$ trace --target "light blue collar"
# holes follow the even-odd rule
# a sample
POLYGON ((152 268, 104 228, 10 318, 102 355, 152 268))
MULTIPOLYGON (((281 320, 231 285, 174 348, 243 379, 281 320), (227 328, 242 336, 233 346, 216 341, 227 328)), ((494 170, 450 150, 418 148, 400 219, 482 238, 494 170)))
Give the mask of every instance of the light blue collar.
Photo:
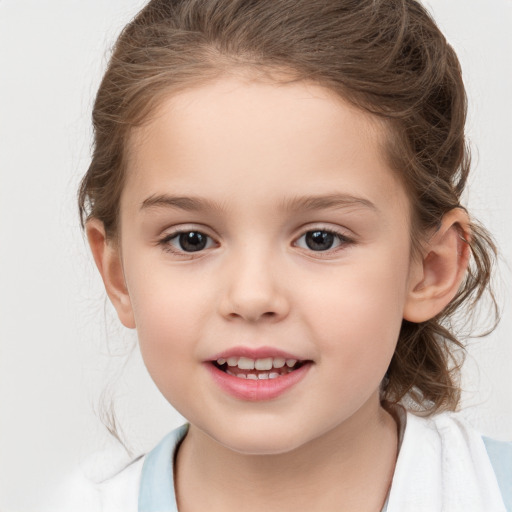
MULTIPOLYGON (((146 455, 142 468, 138 504, 138 512, 178 512, 177 504, 174 487, 174 478, 173 469, 176 450, 188 431, 189 424, 185 424, 170 432, 151 452, 146 455)), ((385 512, 387 508, 387 501, 382 511, 385 512)))
MULTIPOLYGON (((173 469, 176 450, 188 431, 189 425, 185 424, 180 427, 170 432, 152 451, 147 454, 143 464, 141 475, 140 487, 138 503, 138 512, 178 512, 174 486, 174 480, 173 469)), ((387 508, 387 501, 382 511, 385 512, 387 508)))
MULTIPOLYGON (((174 486, 173 466, 176 449, 188 431, 189 425, 185 424, 169 433, 153 450, 146 455, 142 469, 138 505, 138 512, 178 512, 174 486)), ((512 478, 512 443, 497 442, 484 437, 484 442, 495 471, 508 510, 512 510, 512 478)), ((387 499, 382 512, 387 510, 387 499)))
POLYGON ((146 455, 142 469, 138 503, 138 512, 178 512, 174 486, 173 468, 176 449, 187 433, 189 425, 185 424, 169 433, 153 450, 146 455))

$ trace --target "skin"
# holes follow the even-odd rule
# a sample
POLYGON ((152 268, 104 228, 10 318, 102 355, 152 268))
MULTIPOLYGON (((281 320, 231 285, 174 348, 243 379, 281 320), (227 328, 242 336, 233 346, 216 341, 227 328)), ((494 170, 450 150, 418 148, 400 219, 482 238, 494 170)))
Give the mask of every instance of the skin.
POLYGON ((409 200, 383 155, 384 127, 376 119, 349 105, 322 87, 302 83, 279 85, 227 75, 216 81, 172 96, 163 102, 154 118, 132 133, 125 187, 122 194, 119 244, 106 239, 101 223, 93 218, 87 227, 90 243, 108 293, 124 325, 137 329, 142 354, 149 373, 164 396, 192 424, 177 456, 175 482, 180 511, 215 510, 376 511, 381 509, 392 478, 396 457, 397 425, 379 403, 379 387, 394 352, 402 319, 420 322, 437 314, 454 296, 467 264, 468 253, 458 236, 459 229, 467 230, 467 218, 462 210, 453 210, 429 239, 422 258, 411 258, 409 200), (234 346, 273 347, 313 362, 304 379, 276 399, 257 402, 237 399, 216 386, 203 362, 234 346), (185 252, 175 236, 177 231, 200 232, 209 237, 204 251, 185 252), (316 251, 308 247, 304 234, 317 230, 337 233, 331 249, 316 251), (310 207, 298 198, 325 198, 310 207), (197 199, 194 204, 172 200, 168 196, 197 199))

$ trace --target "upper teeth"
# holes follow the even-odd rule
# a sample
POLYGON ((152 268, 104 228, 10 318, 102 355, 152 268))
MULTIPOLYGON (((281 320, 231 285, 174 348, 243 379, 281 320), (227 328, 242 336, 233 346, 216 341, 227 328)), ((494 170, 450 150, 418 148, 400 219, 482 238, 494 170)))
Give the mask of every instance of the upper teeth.
POLYGON ((285 364, 289 367, 293 367, 297 363, 297 359, 287 359, 278 357, 274 358, 271 357, 258 359, 253 359, 245 357, 230 357, 226 359, 222 358, 217 359, 217 362, 220 366, 226 363, 231 367, 237 367, 244 370, 270 370, 273 368, 282 368, 285 364))

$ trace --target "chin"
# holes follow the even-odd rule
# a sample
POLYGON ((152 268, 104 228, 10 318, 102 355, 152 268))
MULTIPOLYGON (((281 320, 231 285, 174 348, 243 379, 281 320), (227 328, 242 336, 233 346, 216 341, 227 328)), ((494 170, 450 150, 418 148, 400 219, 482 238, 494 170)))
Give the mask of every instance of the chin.
POLYGON ((269 440, 268 437, 265 439, 236 439, 231 438, 227 443, 221 443, 227 448, 241 455, 279 455, 291 452, 300 447, 303 444, 290 438, 286 439, 274 439, 269 440))
POLYGON ((223 432, 217 432, 213 435, 209 434, 214 440, 226 448, 239 454, 246 455, 278 455, 291 452, 310 442, 311 440, 303 429, 296 431, 287 427, 282 427, 275 425, 256 425, 252 428, 242 427, 232 425, 227 427, 223 432))

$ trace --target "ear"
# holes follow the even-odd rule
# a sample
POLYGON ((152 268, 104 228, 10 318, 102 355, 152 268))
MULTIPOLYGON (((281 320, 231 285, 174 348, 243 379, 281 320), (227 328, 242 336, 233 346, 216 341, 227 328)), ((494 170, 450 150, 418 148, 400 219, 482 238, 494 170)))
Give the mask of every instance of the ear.
POLYGON ((468 266, 470 251, 469 243, 470 237, 469 219, 465 210, 461 208, 456 208, 446 213, 439 228, 427 242, 422 257, 412 263, 409 279, 409 289, 403 315, 403 319, 417 323, 424 322, 436 316, 447 306, 457 293, 468 266))
POLYGON ((112 303, 116 310, 120 320, 125 327, 131 328, 135 328, 135 322, 131 302, 125 280, 122 264, 122 260, 120 251, 117 242, 107 239, 103 223, 99 220, 94 218, 87 221, 86 230, 88 241, 97 267, 101 275, 107 293, 112 303))

